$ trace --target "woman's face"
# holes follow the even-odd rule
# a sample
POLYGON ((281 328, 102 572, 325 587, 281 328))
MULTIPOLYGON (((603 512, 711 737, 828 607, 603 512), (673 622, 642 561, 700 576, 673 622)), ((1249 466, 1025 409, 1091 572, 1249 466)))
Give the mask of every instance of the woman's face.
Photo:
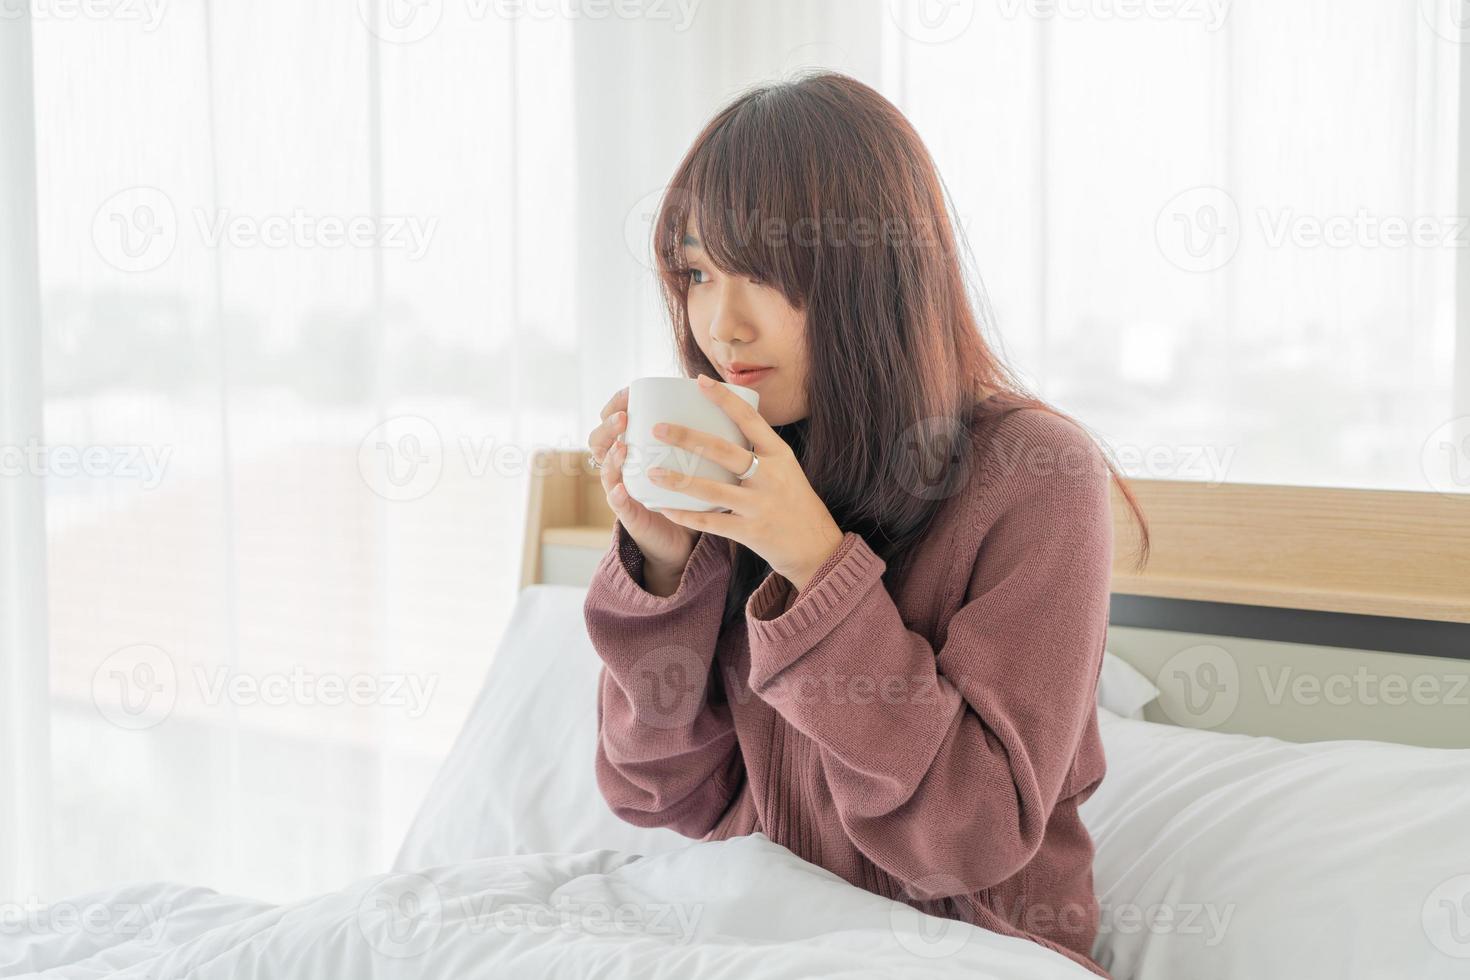
POLYGON ((691 218, 684 242, 685 261, 689 271, 687 308, 691 327, 702 352, 717 367, 723 381, 751 388, 759 393, 759 413, 772 426, 798 421, 807 415, 806 392, 805 313, 792 307, 779 290, 736 275, 727 275, 716 267, 702 247, 697 222, 691 218))

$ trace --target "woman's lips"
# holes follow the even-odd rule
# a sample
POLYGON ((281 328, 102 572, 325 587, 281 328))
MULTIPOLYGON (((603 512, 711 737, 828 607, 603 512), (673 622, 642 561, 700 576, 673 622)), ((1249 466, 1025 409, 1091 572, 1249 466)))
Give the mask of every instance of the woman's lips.
POLYGON ((733 368, 728 369, 728 379, 730 383, 742 386, 753 386, 761 381, 770 373, 775 370, 772 366, 762 368, 737 370, 733 368))

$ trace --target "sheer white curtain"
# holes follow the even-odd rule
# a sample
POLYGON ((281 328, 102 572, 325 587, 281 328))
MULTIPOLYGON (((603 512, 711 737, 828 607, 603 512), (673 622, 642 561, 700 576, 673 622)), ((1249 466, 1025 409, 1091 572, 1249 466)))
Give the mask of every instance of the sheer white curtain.
MULTIPOLYGON (((905 108, 939 161, 996 306, 1001 335, 1013 357, 1045 395, 1105 435, 1127 472, 1140 477, 1470 492, 1470 359, 1462 355, 1456 380, 1456 270, 1470 268, 1470 212, 1459 196, 1462 63, 1470 37, 1447 0, 1302 0, 1168 0, 1158 3, 1000 1, 916 6, 908 22, 888 21, 888 93, 905 108)), ((1460 348, 1470 351, 1470 320, 1460 313, 1460 348)))
POLYGON ((123 879, 170 878, 268 898, 288 898, 384 868, 482 676, 515 594, 528 454, 537 445, 578 446, 607 396, 634 375, 676 370, 642 243, 654 198, 699 126, 738 88, 812 64, 840 68, 880 88, 909 113, 936 156, 998 313, 998 341, 1039 388, 1103 434, 1139 475, 1425 487, 1431 431, 1454 415, 1454 248, 1303 244, 1301 227, 1367 211, 1376 221, 1455 215, 1460 52, 1412 2, 1186 3, 1133 20, 1108 14, 1129 5, 860 0, 587 4, 477 0, 176 3, 45 5, 0 20, 0 703, 0 896, 51 898, 123 879))
POLYGON ((648 203, 702 122, 741 85, 811 63, 844 63, 851 31, 874 65, 882 8, 820 5, 799 13, 772 2, 620 5, 617 12, 468 2, 176 4, 39 5, 0 20, 0 351, 5 358, 0 657, 4 722, 0 754, 0 897, 47 900, 124 879, 167 878, 284 900, 386 867, 483 674, 515 595, 529 453, 537 446, 579 446, 606 398, 634 375, 675 370, 666 328, 638 242, 648 203))
POLYGON ((15 887, 49 897, 124 878, 175 878, 268 897, 291 897, 383 866, 479 680, 512 595, 523 470, 496 450, 572 439, 578 406, 555 397, 577 361, 568 297, 544 244, 572 237, 571 35, 567 24, 484 20, 465 33, 448 23, 415 46, 377 41, 370 4, 249 4, 174 3, 152 24, 123 17, 33 16, 35 206, 38 220, 40 432, 21 433, 23 477, 44 484, 45 550, 31 571, 49 584, 48 646, 8 651, 8 658, 49 660, 48 711, 4 750, 43 767, 41 794, 26 798, 29 834, 4 844, 34 864, 15 887))

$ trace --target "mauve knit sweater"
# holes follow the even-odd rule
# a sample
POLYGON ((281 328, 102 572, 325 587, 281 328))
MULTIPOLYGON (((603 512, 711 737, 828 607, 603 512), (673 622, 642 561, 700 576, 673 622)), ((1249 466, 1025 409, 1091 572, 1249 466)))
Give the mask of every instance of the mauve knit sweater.
POLYGON ((886 563, 853 531, 798 594, 783 576, 771 572, 747 602, 742 623, 720 629, 732 564, 729 541, 701 532, 674 594, 661 598, 642 588, 642 553, 620 523, 590 585, 583 610, 591 639, 603 663, 599 686, 596 779, 610 809, 631 825, 667 827, 693 839, 718 840, 757 832, 860 887, 938 915, 1041 943, 1106 978, 1089 954, 1100 923, 1091 870, 1094 845, 1077 812, 1106 773, 1095 700, 1108 620, 1112 532, 1107 472, 1097 445, 1077 426, 1041 410, 1023 409, 972 427, 976 450, 959 492, 945 500, 900 582, 885 580, 886 563))

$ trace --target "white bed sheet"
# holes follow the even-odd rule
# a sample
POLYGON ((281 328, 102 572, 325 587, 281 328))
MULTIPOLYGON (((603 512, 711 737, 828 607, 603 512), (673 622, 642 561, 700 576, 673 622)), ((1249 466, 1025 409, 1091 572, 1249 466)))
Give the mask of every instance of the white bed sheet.
POLYGON ((77 897, 64 919, 0 931, 0 977, 40 973, 59 978, 299 978, 620 977, 727 980, 833 977, 924 977, 976 980, 1085 980, 1096 975, 1040 945, 933 916, 857 888, 757 834, 721 842, 695 843, 649 858, 609 850, 505 856, 371 878, 304 901, 276 906, 168 884, 138 885, 77 897))
MULTIPOLYGON (((616 819, 598 799, 590 773, 596 733, 587 725, 598 669, 580 618, 581 589, 537 586, 522 595, 491 676, 389 874, 279 907, 172 884, 135 885, 82 896, 53 907, 71 918, 0 919, 0 977, 48 969, 53 976, 458 976, 474 968, 490 975, 773 976, 1091 977, 1084 969, 1041 946, 932 916, 861 890, 757 834, 718 843, 694 843, 670 831, 635 828, 616 819)), ((1081 811, 1097 847, 1093 875, 1104 918, 1093 956, 1119 980, 1256 980, 1260 977, 1456 980, 1470 976, 1470 753, 1355 740, 1306 744, 1164 726, 1122 716, 1099 706, 1109 775, 1081 811)), ((1110 691, 1130 714, 1146 702, 1152 689, 1116 665, 1110 691)))
POLYGON ((1102 708, 1100 724, 1110 768, 1101 785, 1080 812, 1095 842, 1094 878, 1104 918, 1094 957, 1119 980, 1289 977, 1293 980, 1465 980, 1470 977, 1470 752, 1357 740, 1294 743, 1268 737, 1201 731, 1118 717, 1102 708))

